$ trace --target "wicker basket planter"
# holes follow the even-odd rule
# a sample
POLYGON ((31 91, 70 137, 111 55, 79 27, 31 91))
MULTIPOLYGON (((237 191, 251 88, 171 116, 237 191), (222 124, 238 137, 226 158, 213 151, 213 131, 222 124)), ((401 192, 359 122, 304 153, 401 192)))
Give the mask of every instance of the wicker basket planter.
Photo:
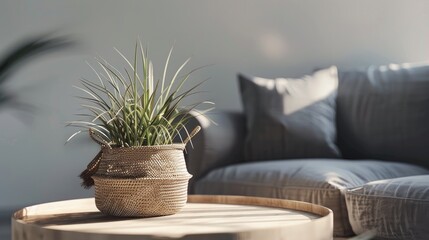
POLYGON ((174 144, 172 145, 148 146, 125 148, 114 148, 102 147, 102 152, 96 173, 92 177, 95 184, 95 199, 97 208, 102 212, 108 215, 134 217, 143 217, 169 215, 177 213, 186 203, 188 182, 191 177, 186 168, 183 152, 186 144, 174 144))
POLYGON ((136 41, 134 51, 134 61, 128 60, 122 53, 117 50, 119 55, 125 60, 126 64, 122 73, 102 58, 96 60, 101 70, 91 67, 99 79, 95 82, 84 79, 81 80, 81 86, 74 86, 83 92, 84 96, 78 97, 85 102, 82 105, 84 112, 78 115, 84 119, 69 122, 68 126, 83 128, 70 136, 67 142, 78 134, 88 131, 92 139, 101 145, 100 151, 81 174, 83 188, 89 188, 95 185, 95 200, 97 208, 103 213, 116 216, 131 217, 143 217, 169 215, 178 212, 186 204, 188 183, 191 177, 186 168, 183 152, 187 143, 202 128, 196 127, 190 134, 185 124, 194 116, 190 113, 194 110, 203 116, 210 109, 195 110, 203 105, 215 105, 211 102, 205 101, 194 104, 182 106, 182 102, 188 97, 194 94, 202 82, 189 88, 185 83, 196 69, 185 74, 181 72, 190 59, 186 60, 173 74, 168 74, 167 68, 173 48, 169 51, 162 76, 154 78, 153 65, 140 41, 136 41))

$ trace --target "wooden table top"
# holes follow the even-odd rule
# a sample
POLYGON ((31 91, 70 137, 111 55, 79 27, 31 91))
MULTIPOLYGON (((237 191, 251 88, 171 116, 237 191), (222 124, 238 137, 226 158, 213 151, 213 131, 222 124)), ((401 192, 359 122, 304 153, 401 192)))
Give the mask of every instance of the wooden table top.
POLYGON ((67 240, 88 239, 95 240, 174 239, 272 239, 332 239, 333 223, 333 216, 332 211, 324 207, 308 203, 278 199, 234 196, 189 195, 187 204, 182 211, 174 215, 148 218, 120 218, 103 215, 97 209, 93 198, 62 201, 31 206, 16 212, 12 218, 12 240, 30 240, 34 239, 55 240, 67 240))

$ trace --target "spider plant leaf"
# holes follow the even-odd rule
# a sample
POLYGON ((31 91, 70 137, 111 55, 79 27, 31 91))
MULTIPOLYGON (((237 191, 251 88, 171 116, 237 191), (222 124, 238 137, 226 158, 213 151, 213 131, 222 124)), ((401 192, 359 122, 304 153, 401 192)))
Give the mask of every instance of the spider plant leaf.
POLYGON ((91 102, 95 103, 101 107, 102 106, 103 106, 107 109, 106 110, 108 109, 110 105, 96 92, 90 87, 87 86, 86 83, 82 82, 82 85, 89 91, 84 90, 86 89, 79 89, 81 90, 88 94, 89 94, 87 91, 91 92, 90 96, 94 98, 83 97, 79 97, 79 98, 91 101, 91 102), (92 96, 94 95, 95 97, 92 96))
POLYGON ((100 75, 88 61, 86 61, 86 63, 93 71, 96 75, 99 80, 101 85, 102 85, 103 88, 104 86, 104 84, 102 78, 101 79, 100 75))
POLYGON ((110 73, 102 62, 98 62, 101 67, 104 71, 105 72, 108 79, 108 81, 107 81, 113 88, 115 90, 113 95, 117 98, 117 94, 120 93, 119 87, 117 82, 114 79, 110 73))
POLYGON ((79 96, 77 96, 77 98, 93 103, 97 105, 106 110, 110 109, 109 108, 109 106, 107 105, 103 105, 103 103, 97 100, 91 98, 79 96))
POLYGON ((137 81, 136 83, 137 77, 137 68, 136 70, 137 64, 137 53, 138 45, 137 41, 135 45, 134 56, 134 61, 133 65, 134 75, 133 81, 134 79, 134 85, 136 85, 137 81))
POLYGON ((106 60, 104 58, 100 57, 100 59, 103 61, 99 62, 104 65, 106 69, 110 71, 121 83, 124 86, 122 87, 126 87, 126 84, 124 80, 125 79, 121 72, 116 68, 112 65, 106 60))
MULTIPOLYGON (((176 92, 180 92, 180 91, 184 84, 194 72, 198 71, 209 66, 212 66, 210 65, 204 65, 206 66, 202 66, 194 69, 189 72, 183 76, 181 81, 180 82, 179 86, 176 88, 176 92)), ((206 80, 202 81, 204 82, 208 80, 207 78, 206 80)))
POLYGON ((66 141, 66 143, 67 143, 77 135, 81 133, 83 131, 81 130, 80 130, 76 132, 71 135, 66 141))
POLYGON ((130 68, 134 71, 135 69, 133 66, 125 56, 116 48, 114 48, 117 53, 125 60, 130 68))
POLYGON ((168 89, 166 93, 167 97, 170 93, 170 91, 174 83, 176 78, 180 72, 187 64, 190 60, 190 58, 188 58, 178 69, 175 74, 171 80, 169 84, 168 89))
MULTIPOLYGON (((168 55, 164 66, 164 70, 162 80, 161 89, 164 89, 164 87, 167 71, 171 55, 172 55, 172 52, 174 47, 173 46, 170 50, 168 55)), ((161 103, 162 101, 162 96, 160 97, 161 99, 161 103)))
POLYGON ((98 97, 97 98, 96 94, 94 94, 87 90, 77 86, 73 86, 73 87, 82 91, 86 93, 96 100, 99 101, 102 99, 98 97))

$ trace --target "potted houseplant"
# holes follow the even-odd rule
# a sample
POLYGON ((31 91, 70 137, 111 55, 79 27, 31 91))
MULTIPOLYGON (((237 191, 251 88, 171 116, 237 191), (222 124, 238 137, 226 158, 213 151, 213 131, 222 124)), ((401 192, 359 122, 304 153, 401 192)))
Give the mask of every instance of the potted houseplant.
MULTIPOLYGON (((71 136, 68 141, 78 134, 87 131, 92 138, 102 146, 100 151, 81 174, 83 181, 82 185, 87 188, 95 184, 95 200, 97 208, 104 213, 117 216, 157 216, 175 214, 185 205, 187 198, 187 185, 191 176, 187 171, 183 154, 186 144, 199 130, 188 131, 185 126, 190 115, 188 113, 203 103, 214 104, 209 102, 201 102, 195 105, 183 106, 183 100, 194 93, 202 82, 183 91, 185 83, 193 71, 179 77, 180 73, 189 61, 187 59, 169 79, 167 72, 172 50, 169 52, 161 79, 155 80, 152 63, 139 40, 135 47, 133 60, 129 61, 121 52, 117 51, 123 58, 126 64, 125 71, 121 72, 104 60, 97 59, 98 67, 102 71, 98 72, 92 67, 98 78, 97 82, 81 79, 81 86, 76 87, 86 95, 80 98, 85 102, 82 106, 88 111, 81 115, 89 120, 71 121, 68 125, 83 128, 71 136)), ((210 109, 206 109, 201 115, 210 109)))

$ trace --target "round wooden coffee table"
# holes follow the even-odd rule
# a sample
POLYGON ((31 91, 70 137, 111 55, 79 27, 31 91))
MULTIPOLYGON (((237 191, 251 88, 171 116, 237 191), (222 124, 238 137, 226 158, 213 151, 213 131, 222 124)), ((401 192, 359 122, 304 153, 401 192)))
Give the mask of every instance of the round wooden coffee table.
POLYGON ((179 239, 194 240, 198 239, 217 240, 247 240, 314 239, 332 239, 333 229, 333 214, 331 210, 321 206, 303 202, 266 198, 234 196, 189 195, 188 203, 181 212, 174 215, 148 218, 120 218, 103 215, 97 209, 93 198, 62 201, 30 206, 15 213, 12 218, 12 240, 75 240, 79 239, 104 240, 126 240, 179 239))

